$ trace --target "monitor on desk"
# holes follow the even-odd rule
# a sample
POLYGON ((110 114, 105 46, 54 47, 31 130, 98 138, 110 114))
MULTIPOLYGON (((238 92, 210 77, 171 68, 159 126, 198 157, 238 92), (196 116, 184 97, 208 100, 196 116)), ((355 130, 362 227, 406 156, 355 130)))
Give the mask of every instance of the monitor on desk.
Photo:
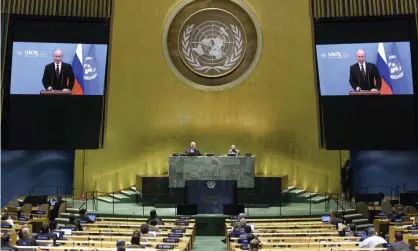
POLYGON ((53 231, 53 232, 57 237, 58 240, 62 240, 64 236, 64 231, 53 231))
POLYGON ((90 221, 94 223, 96 220, 96 215, 94 214, 87 214, 87 218, 88 217, 90 221))
POLYGON ((330 219, 331 219, 330 216, 322 216, 322 223, 329 223, 330 219))

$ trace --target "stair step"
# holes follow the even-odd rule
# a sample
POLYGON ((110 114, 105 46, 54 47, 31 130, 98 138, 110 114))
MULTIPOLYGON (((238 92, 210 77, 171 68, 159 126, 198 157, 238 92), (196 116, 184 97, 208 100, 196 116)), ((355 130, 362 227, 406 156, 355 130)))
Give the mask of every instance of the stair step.
POLYGON ((344 215, 344 218, 347 219, 354 219, 362 217, 364 215, 357 213, 353 213, 355 214, 348 214, 344 215))
POLYGON ((356 219, 352 220, 352 223, 357 224, 355 225, 368 224, 368 219, 364 218, 360 218, 362 219, 356 219))
POLYGON ((354 209, 348 208, 350 209, 346 209, 344 210, 340 209, 336 212, 339 214, 343 214, 341 213, 347 214, 356 213, 356 210, 354 209))
POLYGON ((296 195, 300 195, 306 192, 306 190, 300 189, 294 189, 288 192, 291 194, 296 195))
POLYGON ((362 229, 371 227, 375 226, 372 224, 363 224, 355 226, 358 228, 356 229, 362 229))
POLYGON ((116 199, 120 199, 118 200, 125 199, 129 199, 129 196, 123 195, 125 194, 117 193, 110 193, 109 195, 110 197, 114 197, 116 199))
POLYGON ((120 193, 126 196, 133 196, 138 194, 138 192, 131 190, 122 190, 120 193))
POLYGON ((55 220, 59 223, 68 223, 69 221, 69 219, 67 218, 55 218, 55 220))
POLYGON ((61 218, 65 218, 63 217, 68 218, 69 218, 69 217, 71 214, 75 216, 75 217, 79 217, 79 213, 71 213, 65 212, 67 213, 61 213, 61 218))
POLYGON ((115 201, 115 202, 119 200, 115 198, 115 199, 111 197, 103 196, 99 197, 97 199, 104 202, 111 203, 114 201, 115 201))
POLYGON ((291 191, 296 189, 296 186, 288 186, 288 188, 283 191, 283 193, 287 193, 291 191))
POLYGON ((324 202, 328 200, 328 196, 316 196, 312 198, 311 201, 317 204, 318 203, 324 202))
MULTIPOLYGON (((66 212, 71 213, 77 213, 77 215, 80 209, 78 208, 66 208, 66 212)), ((87 213, 93 212, 91 210, 87 210, 87 213)))
POLYGON ((306 192, 308 193, 304 193, 297 196, 303 198, 304 198, 308 199, 316 196, 318 194, 316 193, 312 193, 306 192))

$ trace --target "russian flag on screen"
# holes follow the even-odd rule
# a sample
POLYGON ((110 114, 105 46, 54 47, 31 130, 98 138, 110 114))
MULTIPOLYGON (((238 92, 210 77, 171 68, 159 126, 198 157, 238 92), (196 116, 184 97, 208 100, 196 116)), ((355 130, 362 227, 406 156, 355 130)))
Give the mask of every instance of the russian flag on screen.
POLYGON ((386 53, 383 43, 379 43, 376 64, 377 70, 378 70, 381 76, 382 80, 382 84, 380 92, 383 95, 392 95, 393 93, 390 76, 390 74, 387 62, 386 53))
POLYGON ((72 90, 72 94, 75 95, 84 95, 84 77, 83 56, 83 48, 82 44, 78 44, 76 50, 72 63, 72 67, 75 79, 74 86, 72 90))

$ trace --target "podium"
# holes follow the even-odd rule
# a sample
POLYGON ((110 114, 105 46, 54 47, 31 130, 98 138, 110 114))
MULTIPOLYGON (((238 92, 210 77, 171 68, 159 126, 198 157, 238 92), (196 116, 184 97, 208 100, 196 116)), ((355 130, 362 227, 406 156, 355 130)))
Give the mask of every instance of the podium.
POLYGON ((236 205, 237 180, 188 180, 186 183, 186 204, 193 205, 197 205, 197 214, 223 214, 224 210, 224 206, 236 205))
POLYGON ((352 96, 373 96, 380 95, 380 91, 358 91, 360 92, 356 91, 350 91, 349 95, 352 96))
POLYGON ((215 156, 211 157, 201 156, 196 157, 184 156, 169 156, 169 188, 185 188, 185 182, 189 180, 236 180, 238 188, 254 188, 255 164, 255 157, 239 156, 215 156))
POLYGON ((40 95, 63 95, 65 96, 72 95, 72 92, 70 91, 54 91, 56 90, 52 91, 42 90, 41 92, 40 90, 40 95))

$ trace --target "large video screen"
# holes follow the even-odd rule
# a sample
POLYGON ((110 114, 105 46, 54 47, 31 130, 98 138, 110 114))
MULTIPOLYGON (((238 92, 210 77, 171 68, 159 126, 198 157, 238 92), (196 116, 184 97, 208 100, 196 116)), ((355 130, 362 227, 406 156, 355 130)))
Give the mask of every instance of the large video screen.
POLYGON ((321 45, 316 45, 318 71, 319 75, 320 89, 321 96, 346 95, 360 95, 363 93, 373 95, 411 95, 414 93, 413 88, 413 84, 411 60, 411 51, 409 42, 378 42, 374 43, 337 44, 321 45))
POLYGON ((317 86, 319 98, 319 120, 321 131, 321 146, 330 150, 409 150, 418 148, 417 126, 418 116, 416 85, 418 78, 418 44, 415 18, 410 15, 400 17, 373 17, 339 18, 315 20, 315 51, 317 71, 317 86))
POLYGON ((51 149, 97 149, 103 146, 106 92, 107 86, 108 50, 110 27, 110 19, 91 19, 60 17, 40 17, 11 15, 8 24, 8 36, 6 42, 6 49, 2 90, 3 95, 2 118, 2 149, 14 150, 51 149))
POLYGON ((22 42, 13 42, 13 50, 11 84, 10 94, 27 94, 31 95, 48 94, 48 92, 66 92, 72 95, 103 95, 105 79, 107 55, 107 44, 44 43, 22 42))

